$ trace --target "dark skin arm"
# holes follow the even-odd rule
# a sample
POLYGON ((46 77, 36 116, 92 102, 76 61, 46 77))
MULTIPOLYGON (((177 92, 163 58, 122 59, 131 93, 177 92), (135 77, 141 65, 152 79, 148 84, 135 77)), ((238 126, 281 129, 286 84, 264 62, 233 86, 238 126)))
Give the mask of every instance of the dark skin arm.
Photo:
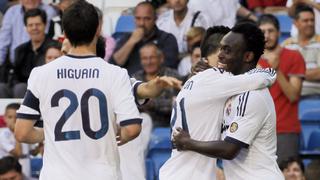
POLYGON ((178 151, 182 151, 187 150, 192 151, 208 156, 208 157, 225 159, 230 160, 234 159, 237 156, 241 149, 241 147, 235 144, 224 141, 199 141, 191 139, 190 134, 182 129, 183 128, 177 128, 175 133, 174 131, 173 136, 173 137, 172 141, 174 146, 176 147, 178 151))

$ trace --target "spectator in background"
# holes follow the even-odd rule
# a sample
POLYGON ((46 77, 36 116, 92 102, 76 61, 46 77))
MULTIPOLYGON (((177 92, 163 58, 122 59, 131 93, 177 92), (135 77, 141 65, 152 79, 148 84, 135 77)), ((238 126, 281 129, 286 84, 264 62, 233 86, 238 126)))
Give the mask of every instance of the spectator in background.
POLYGON ((320 82, 319 84, 320 76, 320 35, 315 34, 315 18, 313 9, 308 6, 304 5, 300 5, 296 7, 294 18, 294 23, 298 30, 298 36, 289 38, 283 42, 283 46, 289 49, 299 50, 303 57, 305 61, 306 67, 305 81, 303 82, 302 91, 302 96, 320 94, 320 82))
POLYGON ((187 77, 191 72, 191 67, 197 63, 200 59, 201 57, 200 42, 197 43, 192 46, 191 51, 191 55, 189 56, 187 56, 181 60, 178 67, 178 71, 179 75, 183 77, 187 77))
MULTIPOLYGON (((315 16, 315 26, 316 34, 320 34, 320 0, 288 0, 286 5, 289 9, 289 11, 288 12, 291 17, 294 17, 296 7, 300 5, 300 4, 304 4, 309 6, 313 8, 315 16)), ((297 36, 298 32, 298 31, 294 24, 293 23, 291 30, 291 36, 293 37, 297 36)))
POLYGON ((276 129, 277 127, 277 149, 278 163, 290 157, 298 156, 299 152, 300 142, 301 125, 298 116, 298 104, 301 92, 302 84, 305 72, 305 63, 303 57, 298 51, 285 48, 283 48, 277 43, 280 36, 279 26, 279 22, 276 17, 270 14, 260 16, 258 23, 259 27, 264 34, 266 43, 264 52, 258 64, 264 68, 270 67, 277 70, 277 81, 271 86, 270 90, 275 106, 277 118, 276 129))
POLYGON ((22 155, 22 148, 21 144, 16 141, 14 135, 14 131, 16 120, 16 110, 18 110, 20 106, 20 104, 16 103, 11 103, 6 106, 4 115, 4 119, 7 126, 8 127, 0 128, 0 158, 7 156, 13 156, 16 158, 20 158, 22 155))
POLYGON ((178 47, 177 42, 175 38, 172 34, 159 30, 155 23, 156 19, 155 10, 149 2, 140 2, 135 8, 134 12, 136 28, 133 33, 125 35, 120 39, 116 46, 115 51, 110 62, 120 66, 127 69, 130 75, 142 69, 140 62, 139 49, 146 44, 152 42, 156 43, 158 47, 162 50, 166 58, 164 64, 165 66, 170 67, 176 69, 179 62, 178 57, 178 47))
MULTIPOLYGON (((178 71, 181 76, 186 76, 190 74, 191 70, 192 64, 192 58, 191 58, 193 50, 198 49, 193 46, 199 45, 204 36, 205 32, 205 29, 202 27, 191 27, 187 32, 185 35, 186 41, 187 39, 188 55, 183 58, 180 62, 178 66, 178 71)), ((200 51, 196 52, 195 51, 194 57, 198 55, 201 55, 200 51)), ((195 58, 194 60, 196 61, 197 58, 195 58)))
POLYGON ((281 11, 286 11, 286 4, 287 0, 247 0, 248 8, 258 14, 271 13, 281 11))
POLYGON ((230 28, 235 25, 236 21, 236 17, 237 15, 243 18, 248 19, 255 21, 257 20, 257 17, 250 11, 240 4, 238 0, 189 0, 188 6, 193 8, 195 10, 200 10, 201 12, 205 12, 209 17, 211 21, 209 24, 210 26, 217 25, 222 25, 230 27, 230 28))
POLYGON ((206 28, 210 27, 208 16, 206 12, 196 11, 191 8, 187 6, 189 0, 168 0, 168 4, 172 9, 164 13, 158 18, 157 22, 157 26, 162 30, 169 33, 172 33, 175 37, 177 41, 180 55, 180 57, 184 57, 188 53, 188 49, 187 40, 185 36, 189 29, 194 26, 206 28))
POLYGON ((51 38, 55 40, 57 40, 61 37, 63 37, 62 17, 64 10, 71 6, 74 2, 79 1, 77 0, 61 0, 57 6, 58 11, 58 15, 52 18, 50 21, 48 35, 51 38))
POLYGON ((45 52, 48 44, 54 41, 48 38, 47 38, 45 34, 46 20, 46 14, 43 10, 39 9, 31 9, 25 13, 24 19, 25 27, 31 39, 31 40, 18 46, 15 51, 16 54, 14 62, 14 75, 12 91, 8 86, 2 85, 2 88, 0 92, 6 94, 2 96, 4 97, 23 98, 26 91, 27 85, 27 80, 29 76, 32 69, 37 66, 43 65, 45 62, 45 52))
MULTIPOLYGON (((21 0, 19 5, 15 5, 8 9, 4 16, 2 26, 0 30, 0 66, 4 63, 6 59, 9 50, 9 58, 13 63, 15 56, 14 52, 16 47, 25 42, 31 39, 27 32, 24 23, 23 19, 25 12, 31 9, 38 8, 42 9, 46 12, 47 16, 46 22, 50 22, 51 18, 55 16, 56 14, 55 10, 51 6, 41 3, 41 0, 21 0)), ((48 26, 45 31, 48 32, 48 26)))
MULTIPOLYGON (((166 57, 159 47, 153 43, 149 43, 145 45, 140 49, 140 54, 141 64, 143 69, 137 72, 133 75, 136 79, 142 81, 147 82, 156 78, 159 76, 165 76, 174 77, 180 79, 177 71, 168 67, 163 66, 166 57)), ((168 89, 164 90, 160 96, 149 100, 147 104, 140 108, 142 111, 147 112, 151 116, 153 123, 153 127, 169 127, 172 105, 175 97, 178 93, 178 90, 171 88, 173 89, 168 89)))
POLYGON ((22 172, 22 167, 18 160, 13 157, 9 156, 8 156, 0 159, 0 179, 3 180, 27 180, 29 179, 25 177, 22 172))
POLYGON ((304 173, 304 171, 305 171, 303 162, 298 158, 296 157, 292 157, 284 160, 279 163, 279 166, 285 178, 285 180, 306 180, 304 173))
POLYGON ((61 47, 62 47, 61 43, 57 42, 53 42, 49 44, 48 44, 45 54, 45 64, 46 64, 52 61, 61 56, 62 56, 61 47))

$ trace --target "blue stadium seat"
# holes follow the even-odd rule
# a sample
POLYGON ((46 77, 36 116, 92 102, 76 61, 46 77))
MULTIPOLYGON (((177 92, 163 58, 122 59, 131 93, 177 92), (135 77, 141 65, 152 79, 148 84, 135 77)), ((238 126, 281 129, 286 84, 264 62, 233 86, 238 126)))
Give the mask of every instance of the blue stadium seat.
POLYGON ((118 20, 115 28, 115 32, 133 32, 133 31, 135 28, 134 16, 128 15, 122 15, 124 16, 120 16, 118 20))
POLYGON ((42 158, 31 158, 31 176, 35 178, 39 178, 40 173, 43 163, 43 162, 42 158))
POLYGON ((170 157, 171 153, 172 146, 170 136, 171 138, 171 132, 170 128, 155 128, 152 133, 151 138, 149 145, 148 153, 147 157, 151 160, 153 164, 154 170, 155 179, 159 179, 159 170, 166 160, 170 157))
POLYGON ((310 136, 309 139, 307 149, 310 150, 318 150, 316 149, 320 150, 320 128, 319 130, 313 131, 310 136))
POLYGON ((304 138, 304 142, 307 143, 309 142, 309 138, 313 130, 319 130, 320 126, 320 98, 316 97, 312 98, 313 97, 309 98, 308 98, 300 100, 299 105, 299 118, 302 126, 302 130, 304 138))
POLYGON ((280 26, 280 32, 283 33, 290 33, 292 24, 292 20, 288 15, 284 14, 278 14, 280 15, 276 15, 277 19, 279 20, 280 26))
POLYGON ((115 31, 112 36, 113 38, 114 36, 115 40, 118 40, 123 34, 133 32, 135 28, 134 16, 128 15, 122 15, 124 16, 120 16, 116 24, 115 31))

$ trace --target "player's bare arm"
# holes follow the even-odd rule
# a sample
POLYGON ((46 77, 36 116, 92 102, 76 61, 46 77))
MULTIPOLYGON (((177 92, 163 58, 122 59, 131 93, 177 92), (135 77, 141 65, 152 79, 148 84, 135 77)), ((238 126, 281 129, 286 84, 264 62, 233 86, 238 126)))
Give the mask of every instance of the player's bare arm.
POLYGON ((117 138, 117 142, 119 146, 124 144, 132 140, 137 137, 140 133, 141 129, 141 125, 139 124, 133 124, 131 125, 123 126, 118 128, 118 134, 116 138, 117 138))
POLYGON ((174 131, 173 136, 173 137, 172 141, 174 145, 178 150, 179 151, 187 150, 196 152, 213 158, 220 158, 230 160, 234 159, 238 154, 240 151, 241 147, 235 144, 224 141, 198 141, 191 138, 189 133, 185 131, 181 128, 177 128, 175 133, 174 131))
POLYGON ((138 98, 146 99, 147 98, 154 98, 160 95, 164 89, 169 88, 181 89, 182 81, 179 80, 173 77, 163 76, 162 77, 158 77, 147 82, 143 83, 138 86, 137 91, 138 98))
POLYGON ((16 140, 22 143, 27 143, 31 144, 43 142, 44 140, 44 132, 42 128, 35 128, 34 125, 35 121, 27 119, 20 119, 18 118, 16 122, 15 129, 15 136, 16 140))

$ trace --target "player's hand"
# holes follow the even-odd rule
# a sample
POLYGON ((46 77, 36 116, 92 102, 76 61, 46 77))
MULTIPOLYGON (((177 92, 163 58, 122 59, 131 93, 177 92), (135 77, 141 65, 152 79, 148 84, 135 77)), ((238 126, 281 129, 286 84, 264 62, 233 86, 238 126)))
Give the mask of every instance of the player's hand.
POLYGON ((120 146, 126 143, 126 142, 121 136, 121 129, 120 125, 117 124, 117 128, 116 139, 117 145, 120 146))
POLYGON ((212 68, 209 64, 207 60, 202 58, 202 59, 193 65, 191 69, 191 75, 194 75, 198 73, 199 72, 203 71, 207 69, 212 68))
POLYGON ((133 32, 130 38, 130 42, 131 41, 135 44, 139 42, 144 36, 144 28, 140 27, 137 27, 133 32))
POLYGON ((140 85, 137 92, 139 97, 144 98, 154 98, 160 95, 164 89, 170 88, 174 88, 180 90, 183 82, 173 77, 163 76, 161 77, 157 77, 147 82, 140 85))
POLYGON ((191 140, 190 135, 189 133, 185 131, 182 128, 178 127, 180 128, 176 128, 173 133, 172 142, 174 147, 176 147, 178 151, 187 150, 188 150, 187 147, 188 142, 191 140))

